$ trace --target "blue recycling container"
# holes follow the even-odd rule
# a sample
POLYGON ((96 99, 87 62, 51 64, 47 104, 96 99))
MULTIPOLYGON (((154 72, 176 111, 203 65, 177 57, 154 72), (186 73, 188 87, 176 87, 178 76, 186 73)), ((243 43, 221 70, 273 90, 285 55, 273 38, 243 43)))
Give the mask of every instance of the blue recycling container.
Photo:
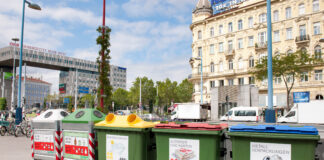
POLYGON ((273 159, 292 160, 311 160, 315 159, 315 149, 320 137, 316 128, 311 126, 300 126, 274 125, 256 125, 252 126, 246 125, 237 125, 231 127, 228 134, 232 142, 232 152, 233 160, 269 160, 273 159))

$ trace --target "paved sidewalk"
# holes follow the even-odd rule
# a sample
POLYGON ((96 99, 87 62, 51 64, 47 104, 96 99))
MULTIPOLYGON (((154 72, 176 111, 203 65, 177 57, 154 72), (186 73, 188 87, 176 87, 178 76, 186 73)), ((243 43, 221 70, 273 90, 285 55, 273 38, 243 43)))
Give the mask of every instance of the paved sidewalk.
POLYGON ((32 160, 31 155, 31 143, 30 138, 23 137, 5 136, 0 136, 0 154, 1 160, 32 160))

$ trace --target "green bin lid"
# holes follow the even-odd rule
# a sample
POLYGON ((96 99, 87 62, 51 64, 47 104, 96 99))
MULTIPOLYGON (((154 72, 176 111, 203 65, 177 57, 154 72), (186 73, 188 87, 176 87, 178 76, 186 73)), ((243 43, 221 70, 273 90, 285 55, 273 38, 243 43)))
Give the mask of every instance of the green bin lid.
POLYGON ((104 114, 98 110, 94 109, 78 109, 62 120, 62 123, 85 123, 92 122, 96 123, 105 119, 105 114, 104 114))

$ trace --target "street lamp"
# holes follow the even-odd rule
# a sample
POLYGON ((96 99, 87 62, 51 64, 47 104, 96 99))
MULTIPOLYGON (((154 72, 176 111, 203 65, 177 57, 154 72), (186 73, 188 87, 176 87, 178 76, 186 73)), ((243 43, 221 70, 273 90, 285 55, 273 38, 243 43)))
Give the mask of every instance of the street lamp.
MULTIPOLYGON (((23 53, 23 42, 24 30, 24 26, 25 10, 25 4, 27 3, 29 8, 37 10, 41 10, 41 7, 39 5, 32 3, 28 2, 30 1, 24 0, 23 2, 22 19, 21 37, 20 45, 20 49, 19 66, 19 73, 18 90, 18 108, 22 107, 21 106, 21 81, 22 69, 23 53)), ((20 119, 21 121, 21 116, 20 119)))
POLYGON ((196 60, 200 60, 201 61, 200 65, 201 69, 200 67, 201 71, 201 104, 203 104, 203 72, 202 65, 203 61, 202 58, 198 58, 200 57, 194 59, 196 60))
POLYGON ((13 61, 13 73, 12 86, 12 90, 11 105, 11 110, 13 110, 14 106, 14 97, 15 93, 14 95, 15 90, 15 86, 16 72, 15 73, 16 67, 16 62, 15 64, 16 60, 15 58, 16 56, 16 50, 17 46, 16 45, 19 40, 18 38, 12 38, 12 41, 14 41, 14 46, 13 61))

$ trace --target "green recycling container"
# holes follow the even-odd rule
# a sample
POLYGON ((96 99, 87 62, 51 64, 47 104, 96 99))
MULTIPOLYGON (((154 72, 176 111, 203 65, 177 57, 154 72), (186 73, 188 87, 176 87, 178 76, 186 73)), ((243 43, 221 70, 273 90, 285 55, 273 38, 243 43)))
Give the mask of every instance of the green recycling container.
POLYGON ((106 116, 106 120, 98 123, 94 126, 97 134, 98 140, 98 159, 101 160, 156 160, 155 140, 151 130, 155 125, 155 123, 143 121, 141 118, 133 114, 126 116, 119 116, 111 114, 106 116))
POLYGON ((318 140, 319 142, 320 137, 316 128, 310 126, 298 127, 294 127, 283 125, 259 125, 255 126, 241 125, 231 126, 229 134, 232 144, 232 155, 233 160, 300 160, 315 160, 315 151, 318 140))
POLYGON ((228 125, 214 125, 203 123, 186 123, 182 124, 170 123, 165 124, 160 124, 156 125, 153 131, 156 137, 157 151, 157 160, 220 160, 224 159, 225 154, 226 150, 223 148, 224 144, 224 132, 228 125))
POLYGON ((92 148, 96 143, 96 139, 94 129, 94 124, 101 121, 105 119, 105 114, 95 109, 78 109, 68 116, 62 120, 62 132, 63 136, 62 149, 62 155, 64 159, 85 160, 92 159, 96 159, 97 155, 97 148, 92 148), (91 142, 93 145, 90 144, 90 140, 91 142))

